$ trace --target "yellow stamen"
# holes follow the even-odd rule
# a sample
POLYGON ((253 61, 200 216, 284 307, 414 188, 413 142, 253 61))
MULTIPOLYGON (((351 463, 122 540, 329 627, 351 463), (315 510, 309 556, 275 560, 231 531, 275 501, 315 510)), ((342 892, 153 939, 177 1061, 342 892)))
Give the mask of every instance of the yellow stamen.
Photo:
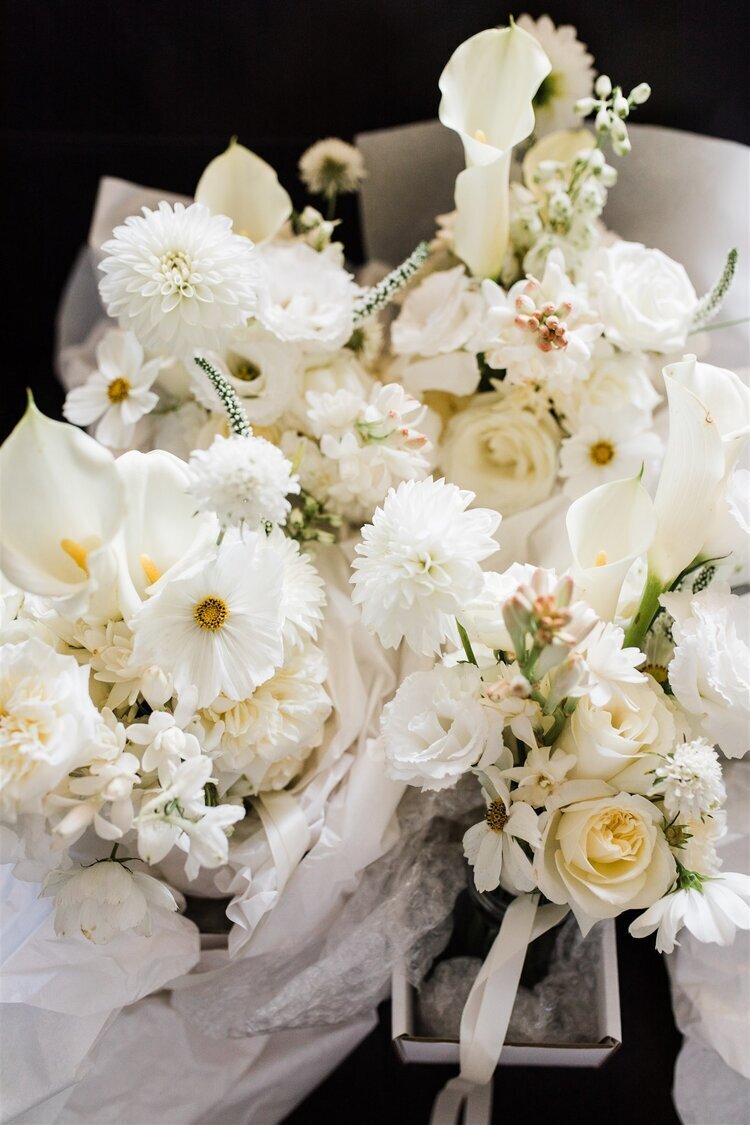
POLYGON ((477 129, 474 134, 474 138, 481 143, 487 143, 487 137, 485 132, 481 129, 477 129))
POLYGON ((89 575, 89 569, 87 563, 87 558, 90 550, 74 540, 67 538, 60 540, 60 545, 64 552, 84 571, 86 575, 89 575))
POLYGON ((491 802, 486 811, 485 816, 485 821, 490 829, 497 833, 501 833, 509 818, 504 802, 500 798, 496 798, 491 802))
POLYGON ((139 560, 146 577, 150 584, 157 582, 161 576, 161 573, 156 566, 151 558, 145 554, 141 554, 139 560))
POLYGON ((203 598, 194 608, 194 619, 201 628, 211 631, 217 631, 224 626, 229 615, 229 610, 224 600, 215 595, 210 595, 203 598))
POLYGON ((615 455, 615 448, 609 441, 603 440, 596 443, 590 447, 590 458, 593 463, 597 465, 605 465, 611 462, 615 455))
POLYGON ((594 566, 599 567, 607 565, 608 561, 608 557, 606 552, 602 550, 597 553, 594 566))
POLYGON ((107 389, 107 394, 109 399, 113 404, 117 404, 128 398, 131 388, 130 382, 125 377, 118 377, 111 381, 107 389))

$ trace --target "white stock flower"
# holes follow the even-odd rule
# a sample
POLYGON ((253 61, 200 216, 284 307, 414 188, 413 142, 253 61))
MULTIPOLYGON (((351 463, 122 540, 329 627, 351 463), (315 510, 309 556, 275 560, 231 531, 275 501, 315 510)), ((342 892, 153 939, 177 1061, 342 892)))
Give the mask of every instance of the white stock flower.
POLYGON ((478 502, 507 515, 522 511, 546 499, 552 492, 557 475, 560 431, 542 398, 526 387, 503 387, 500 391, 476 395, 471 405, 455 414, 449 422, 442 439, 439 454, 440 465, 447 478, 475 492, 478 502))
POLYGON ((391 326, 391 341, 395 354, 413 356, 431 356, 455 351, 464 347, 473 335, 481 319, 484 305, 481 295, 463 267, 459 266, 452 269, 432 273, 407 294, 398 317, 391 326))
POLYGON ((718 755, 705 738, 678 744, 654 770, 654 792, 662 799, 666 816, 671 820, 678 816, 682 819, 700 819, 704 814, 709 815, 722 806, 726 797, 718 755))
POLYGON ((266 522, 283 524, 292 506, 286 496, 300 492, 299 480, 292 472, 292 466, 279 448, 262 437, 233 435, 229 437, 217 435, 208 450, 196 450, 191 454, 189 465, 193 478, 188 491, 196 500, 199 510, 216 513, 222 529, 241 526, 254 530, 266 522))
POLYGON ((610 245, 601 247, 592 255, 588 264, 587 277, 593 299, 604 323, 606 338, 623 350, 650 351, 668 354, 679 351, 684 347, 697 301, 696 293, 683 266, 656 249, 618 239, 610 245))
POLYGON ((700 942, 712 942, 724 946, 733 944, 737 929, 750 930, 750 879, 747 875, 727 872, 702 881, 700 888, 692 887, 672 892, 659 900, 630 924, 629 933, 636 938, 645 937, 656 931, 656 950, 662 953, 671 953, 678 942, 675 937, 684 925, 700 942))
POLYGON ((493 757, 498 756, 502 747, 501 727, 490 710, 480 702, 481 676, 477 668, 466 663, 450 666, 437 665, 432 670, 415 672, 404 680, 393 698, 383 709, 380 739, 385 755, 389 777, 419 786, 424 790, 444 788, 455 784, 459 778, 480 760, 490 742, 494 744, 493 757))
POLYGON ((332 350, 342 347, 352 334, 354 301, 359 291, 352 277, 327 252, 319 253, 304 243, 290 242, 264 246, 259 253, 264 282, 256 315, 264 327, 284 342, 296 342, 311 350, 332 350))
POLYGON ((155 878, 139 871, 132 871, 123 864, 116 861, 102 861, 85 868, 78 867, 65 871, 51 873, 45 882, 42 894, 54 898, 55 912, 54 924, 56 935, 66 937, 81 934, 95 945, 109 944, 119 933, 131 930, 144 937, 152 936, 152 910, 177 911, 177 904, 170 890, 155 878))
POLYGON ((40 802, 70 772, 87 762, 100 718, 88 692, 88 668, 78 665, 74 657, 61 655, 36 637, 17 644, 0 645, 0 818, 12 824, 20 814, 40 811, 40 802))
POLYGON ((502 517, 486 509, 466 510, 474 498, 473 494, 431 477, 419 482, 407 481, 389 492, 382 507, 376 510, 372 523, 362 528, 362 541, 356 548, 358 557, 353 564, 353 603, 360 605, 365 626, 379 637, 385 648, 395 648, 404 637, 413 650, 426 655, 437 652, 446 639, 455 637, 454 617, 483 587, 480 563, 498 549, 493 537, 502 517))
POLYGON ((331 137, 316 142, 305 151, 299 161, 299 172, 303 183, 312 194, 318 194, 330 199, 339 194, 356 192, 366 174, 363 157, 356 147, 338 138, 331 137))
POLYGON ((662 444, 656 434, 644 430, 642 416, 636 411, 624 406, 615 413, 611 408, 591 407, 582 409, 577 430, 569 437, 563 440, 560 449, 560 475, 564 482, 564 493, 574 500, 603 483, 635 476, 645 467, 647 477, 653 477, 662 452, 662 444))
MULTIPOLYGON (((541 843, 538 817, 529 804, 523 801, 511 803, 511 793, 500 768, 489 766, 483 772, 485 783, 482 791, 488 807, 484 819, 468 829, 463 838, 464 854, 474 870, 474 882, 480 893, 494 890, 501 882, 509 884, 516 893, 531 891, 536 886, 531 863, 521 846, 521 840, 535 850, 541 843)), ((501 764, 505 764, 506 756, 501 759, 501 764)))
POLYGON ((171 783, 181 762, 191 758, 198 758, 202 752, 196 736, 183 730, 172 713, 156 710, 151 712, 146 723, 133 723, 126 728, 127 740, 139 749, 141 758, 140 763, 143 773, 157 773, 160 785, 165 788, 171 783))
POLYGON ((196 346, 220 349, 223 339, 233 330, 243 326, 255 309, 259 278, 254 247, 249 240, 233 233, 230 218, 213 214, 199 202, 191 205, 160 203, 155 212, 144 206, 142 216, 131 216, 112 232, 114 237, 102 246, 105 257, 99 267, 105 275, 98 284, 108 314, 118 320, 122 328, 131 328, 145 348, 180 355, 196 346))
POLYGON ((535 119, 535 136, 541 136, 556 129, 568 129, 574 127, 580 119, 573 108, 578 100, 591 95, 594 81, 593 58, 586 50, 586 45, 578 40, 576 28, 569 25, 556 26, 547 14, 536 20, 523 13, 515 22, 537 40, 550 62, 552 69, 542 82, 532 100, 535 119))
POLYGON ((609 622, 598 622, 581 647, 585 662, 586 673, 580 694, 586 694, 595 707, 605 706, 613 697, 627 695, 630 685, 646 682, 646 676, 637 669, 644 663, 644 654, 636 647, 623 648, 624 632, 622 628, 609 622))
POLYGON ((222 692, 235 698, 245 698, 281 664, 283 657, 281 603, 283 578, 272 555, 261 551, 256 536, 248 532, 244 540, 225 541, 216 553, 199 560, 174 576, 165 575, 133 618, 134 662, 138 665, 156 664, 172 675, 178 695, 193 688, 197 691, 196 706, 206 706, 222 692))
POLYGON ((732 758, 744 756, 750 747, 750 617, 744 599, 731 594, 723 585, 695 593, 685 592, 662 595, 661 601, 673 618, 672 634, 675 642, 674 656, 669 665, 669 683, 679 704, 693 719, 699 730, 720 747, 726 756, 732 758))
POLYGON ((133 439, 136 423, 157 405, 158 397, 151 388, 159 373, 163 361, 158 358, 145 363, 143 348, 132 332, 110 328, 97 345, 96 354, 97 366, 84 384, 68 392, 63 409, 64 416, 71 423, 87 427, 97 421, 94 433, 97 440, 110 447, 120 449, 128 447, 133 439))

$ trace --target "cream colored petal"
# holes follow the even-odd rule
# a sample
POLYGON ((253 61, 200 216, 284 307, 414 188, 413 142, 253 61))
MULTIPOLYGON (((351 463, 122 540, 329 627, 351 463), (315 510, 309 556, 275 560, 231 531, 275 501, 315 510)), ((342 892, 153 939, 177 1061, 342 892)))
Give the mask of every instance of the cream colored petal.
POLYGON ((455 189, 456 217, 454 231, 454 247, 456 255, 467 265, 472 274, 478 277, 496 277, 503 266, 508 240, 509 217, 508 202, 508 189, 511 153, 499 156, 492 164, 465 168, 456 179, 455 189))
POLYGON ((195 200, 207 206, 213 214, 223 214, 232 219, 235 233, 242 234, 259 243, 272 239, 292 213, 292 203, 288 194, 279 182, 275 170, 263 160, 244 146, 233 140, 225 152, 211 161, 202 174, 195 192, 195 200))

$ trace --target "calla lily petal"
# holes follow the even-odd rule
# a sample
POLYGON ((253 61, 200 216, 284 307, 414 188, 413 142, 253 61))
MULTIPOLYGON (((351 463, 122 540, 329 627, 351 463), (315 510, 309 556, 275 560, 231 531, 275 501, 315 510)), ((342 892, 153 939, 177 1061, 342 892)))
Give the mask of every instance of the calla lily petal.
POLYGON ((269 240, 276 234, 291 214, 292 202, 288 194, 280 184, 275 170, 258 156, 236 141, 232 141, 226 151, 208 164, 201 177, 195 192, 195 201, 206 205, 213 214, 223 214, 232 219, 235 233, 245 235, 257 243, 269 240))
POLYGON ((634 561, 648 552, 656 531, 656 518, 652 501, 637 477, 601 485, 574 502, 569 509, 566 521, 570 545, 574 559, 573 576, 581 593, 601 618, 606 621, 613 620, 624 580, 634 561))

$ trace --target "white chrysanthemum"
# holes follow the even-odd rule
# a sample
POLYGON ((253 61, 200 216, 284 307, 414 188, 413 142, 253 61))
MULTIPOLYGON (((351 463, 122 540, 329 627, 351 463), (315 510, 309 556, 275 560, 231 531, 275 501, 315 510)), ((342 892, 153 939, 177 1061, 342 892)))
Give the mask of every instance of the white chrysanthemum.
POLYGON ((121 932, 132 930, 142 936, 149 937, 152 931, 151 909, 177 911, 177 904, 170 890, 156 879, 142 872, 132 871, 123 864, 113 861, 102 861, 85 868, 76 867, 70 870, 51 874, 45 882, 42 894, 54 898, 55 911, 54 926, 58 936, 68 937, 79 933, 95 944, 107 944, 121 932))
POLYGON ((247 532, 245 538, 223 543, 216 554, 200 560, 178 574, 161 580, 133 618, 134 662, 141 667, 155 664, 172 676, 178 695, 193 689, 197 692, 196 706, 206 706, 222 693, 240 699, 245 698, 281 664, 283 657, 281 600, 284 579, 272 554, 259 550, 257 535, 247 532))
POLYGON ((287 495, 300 492, 299 480, 292 472, 292 466, 278 447, 261 437, 233 435, 227 438, 217 434, 208 450, 197 450, 191 454, 189 465, 194 477, 188 492, 196 499, 199 510, 215 512, 222 528, 244 526, 254 530, 263 522, 283 524, 291 507, 287 495))
POLYGON ((98 284, 108 314, 118 320, 122 328, 131 328, 145 348, 180 355, 198 346, 219 349, 229 332, 245 325, 255 308, 259 277, 253 244, 246 238, 233 233, 230 218, 212 213, 198 202, 188 206, 161 202, 155 212, 144 206, 142 216, 131 216, 112 232, 114 237, 102 246, 105 256, 99 267, 105 275, 98 284))
POLYGON ((360 291, 350 274, 327 252, 318 253, 304 243, 291 241, 264 246, 259 252, 264 284, 261 291, 256 315, 266 329, 284 342, 296 342, 311 350, 332 350, 342 347, 352 335, 354 301, 360 291))
POLYGON ((125 449, 131 444, 135 431, 136 423, 156 406, 159 397, 151 389, 162 365, 162 360, 157 358, 145 363, 143 348, 132 332, 110 329, 96 347, 97 368, 90 374, 85 384, 69 391, 63 409, 64 418, 77 425, 88 426, 98 422, 93 436, 103 444, 118 449, 125 449))
POLYGON ((554 130, 572 128, 580 119, 575 113, 574 108, 577 101, 592 94, 594 78, 593 57, 587 52, 585 44, 578 40, 576 28, 569 25, 555 26, 549 16, 544 15, 535 21, 526 13, 517 19, 517 25, 536 39, 549 59, 552 69, 540 86, 532 101, 535 118, 535 133, 538 137, 554 130))
POLYGON ((536 850, 541 843, 538 819, 530 804, 523 801, 512 803, 509 788, 502 773, 512 759, 506 750, 499 760, 500 768, 489 766, 483 772, 487 782, 482 791, 488 808, 484 819, 468 829, 463 838, 464 854, 474 870, 475 885, 480 892, 493 891, 502 881, 511 886, 516 893, 533 890, 535 886, 531 863, 518 841, 522 841, 536 850))
POLYGON ((747 875, 727 872, 707 879, 698 888, 692 887, 672 892, 659 900, 631 923, 628 933, 637 938, 645 937, 656 931, 656 950, 663 953, 671 953, 677 944, 676 935, 684 925, 700 941, 728 945, 734 941, 737 928, 750 929, 750 879, 747 875))
POLYGON ((563 440, 560 449, 560 475, 564 481, 564 494, 574 499, 609 481, 620 480, 635 476, 644 466, 647 478, 654 477, 663 451, 662 443, 657 435, 644 429, 642 414, 625 406, 616 412, 610 408, 592 407, 581 411, 580 426, 572 436, 563 440))
POLYGON ((13 824, 19 814, 39 811, 40 801, 72 770, 85 765, 100 719, 88 692, 88 668, 79 666, 74 657, 61 655, 36 637, 19 643, 0 646, 0 819, 13 824))
POLYGON ((323 609, 326 603, 325 584, 308 555, 303 553, 298 542, 290 539, 276 526, 267 536, 259 538, 258 548, 259 556, 270 559, 269 564, 282 578, 281 605, 283 636, 285 645, 294 647, 316 639, 319 627, 323 620, 323 609))
POLYGON ((416 653, 435 654, 446 639, 456 637, 454 618, 471 599, 478 595, 483 585, 480 563, 499 548, 492 537, 500 523, 501 515, 486 509, 467 510, 475 495, 432 477, 419 481, 407 481, 388 493, 382 508, 376 510, 372 523, 362 529, 363 542, 356 547, 358 557, 353 564, 354 603, 360 605, 365 626, 388 648, 396 647, 404 637, 416 653))
POLYGON ((656 794, 663 798, 665 812, 669 819, 676 817, 697 819, 706 814, 710 814, 722 805, 726 796, 718 755, 705 738, 698 739, 678 745, 654 770, 656 794))
POLYGON ((299 161, 299 173, 304 184, 311 193, 322 195, 330 199, 340 194, 356 192, 366 174, 363 157, 357 148, 337 138, 328 138, 316 142, 305 151, 299 161))

